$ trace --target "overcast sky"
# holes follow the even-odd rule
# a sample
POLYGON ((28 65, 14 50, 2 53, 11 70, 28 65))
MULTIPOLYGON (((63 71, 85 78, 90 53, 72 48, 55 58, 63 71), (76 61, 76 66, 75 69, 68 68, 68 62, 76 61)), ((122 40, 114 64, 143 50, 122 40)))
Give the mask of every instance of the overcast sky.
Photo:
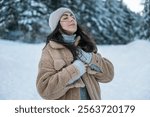
POLYGON ((127 4, 128 7, 133 11, 137 12, 141 12, 143 9, 143 5, 141 5, 142 1, 144 2, 144 0, 123 0, 125 4, 127 4))

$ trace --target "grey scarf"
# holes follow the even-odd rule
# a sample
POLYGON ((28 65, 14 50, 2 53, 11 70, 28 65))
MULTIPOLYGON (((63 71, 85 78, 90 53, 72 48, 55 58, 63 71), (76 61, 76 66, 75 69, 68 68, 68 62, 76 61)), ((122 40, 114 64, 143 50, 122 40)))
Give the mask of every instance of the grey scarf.
POLYGON ((72 35, 70 35, 62 34, 64 42, 69 44, 73 44, 75 41, 76 34, 72 35))

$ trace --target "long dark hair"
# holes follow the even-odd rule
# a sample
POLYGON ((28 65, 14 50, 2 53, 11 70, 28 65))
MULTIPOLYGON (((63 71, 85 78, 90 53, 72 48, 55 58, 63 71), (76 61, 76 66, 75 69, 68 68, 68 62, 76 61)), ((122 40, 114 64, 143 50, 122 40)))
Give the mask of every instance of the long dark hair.
MULTIPOLYGON (((60 24, 59 22, 56 28, 53 32, 49 34, 46 41, 46 45, 45 46, 50 42, 48 41, 54 41, 63 45, 70 50, 73 55, 73 56, 75 60, 78 54, 78 50, 76 46, 68 44, 63 41, 63 38, 61 34, 60 29, 62 30, 62 28, 60 24)), ((80 47, 85 51, 88 52, 95 52, 95 53, 97 52, 96 43, 95 44, 94 40, 91 39, 90 36, 89 37, 77 23, 77 31, 75 33, 77 38, 77 36, 78 36, 82 37, 81 38, 78 45, 80 47)))

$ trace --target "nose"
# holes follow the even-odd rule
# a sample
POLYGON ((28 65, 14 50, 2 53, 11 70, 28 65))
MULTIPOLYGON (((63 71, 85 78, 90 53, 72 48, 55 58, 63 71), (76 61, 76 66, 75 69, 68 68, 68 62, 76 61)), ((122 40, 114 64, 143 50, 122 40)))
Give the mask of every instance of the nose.
POLYGON ((74 21, 74 18, 71 16, 69 16, 69 21, 74 21))

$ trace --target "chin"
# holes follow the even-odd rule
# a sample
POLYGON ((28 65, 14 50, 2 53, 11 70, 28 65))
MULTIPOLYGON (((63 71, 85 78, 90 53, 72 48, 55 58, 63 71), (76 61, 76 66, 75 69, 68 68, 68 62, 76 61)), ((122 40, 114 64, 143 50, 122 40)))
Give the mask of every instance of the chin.
POLYGON ((71 35, 75 33, 77 31, 73 30, 69 30, 65 32, 70 35, 71 35))
POLYGON ((66 34, 70 35, 74 34, 77 30, 75 29, 71 29, 67 28, 69 29, 63 29, 62 32, 64 32, 66 34))

